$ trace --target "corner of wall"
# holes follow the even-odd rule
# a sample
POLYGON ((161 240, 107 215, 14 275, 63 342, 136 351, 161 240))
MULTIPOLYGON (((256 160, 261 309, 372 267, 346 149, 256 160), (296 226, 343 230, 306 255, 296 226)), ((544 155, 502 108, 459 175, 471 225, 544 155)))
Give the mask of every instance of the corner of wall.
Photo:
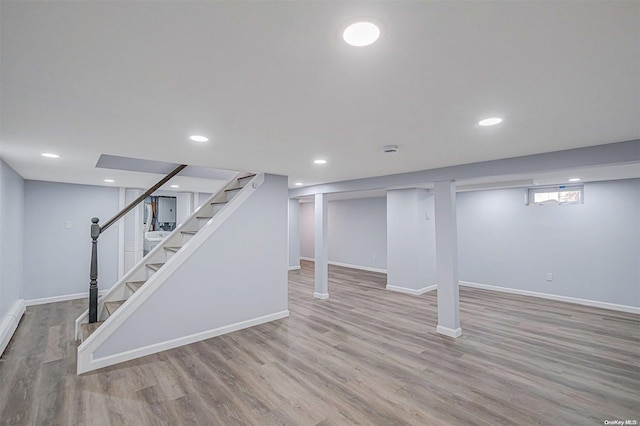
POLYGON ((14 303, 0 323, 0 356, 3 354, 16 330, 21 319, 25 312, 26 308, 24 299, 19 299, 14 303))

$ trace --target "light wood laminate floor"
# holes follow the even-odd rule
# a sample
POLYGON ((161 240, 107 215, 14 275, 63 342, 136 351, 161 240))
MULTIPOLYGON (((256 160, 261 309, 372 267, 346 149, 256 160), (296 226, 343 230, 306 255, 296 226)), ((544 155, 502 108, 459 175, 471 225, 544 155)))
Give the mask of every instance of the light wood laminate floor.
POLYGON ((436 292, 414 297, 384 290, 385 275, 331 266, 330 271, 330 300, 313 299, 313 265, 303 261, 303 270, 289 272, 291 317, 79 376, 75 374, 74 318, 84 309, 85 301, 71 301, 30 307, 0 362, 0 423, 14 425, 170 425, 191 424, 214 425, 340 425, 344 424, 487 425, 503 424, 602 425, 604 420, 640 419, 640 316, 545 300, 466 288, 460 289, 463 336, 455 340, 436 334, 436 292))

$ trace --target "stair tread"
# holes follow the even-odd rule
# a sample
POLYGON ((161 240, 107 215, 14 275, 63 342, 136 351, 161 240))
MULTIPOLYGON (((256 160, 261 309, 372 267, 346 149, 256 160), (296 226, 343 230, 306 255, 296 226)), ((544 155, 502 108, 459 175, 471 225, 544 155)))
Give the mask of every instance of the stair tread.
POLYGON ((113 301, 105 302, 104 305, 109 315, 112 315, 118 308, 124 304, 125 300, 119 300, 117 301, 113 301))
POLYGON ((225 201, 221 202, 211 202, 211 205, 220 205, 228 203, 228 201, 225 201))
POLYGON ((196 231, 181 231, 182 234, 184 234, 194 235, 198 232, 196 231))
POLYGON ((241 177, 237 179, 239 181, 245 179, 252 178, 256 176, 256 174, 252 174, 250 175, 246 175, 248 176, 241 177))
POLYGON ((87 339, 104 321, 97 321, 99 322, 91 323, 85 323, 81 324, 82 335, 83 337, 83 341, 87 339))
POLYGON ((126 285, 134 292, 135 292, 140 289, 140 287, 147 281, 134 281, 130 282, 127 282, 126 285))
POLYGON ((236 187, 234 188, 227 189, 223 192, 227 192, 239 190, 243 188, 244 187, 236 187))
POLYGON ((209 219, 213 217, 214 216, 198 216, 195 218, 200 219, 209 219))
POLYGON ((176 252, 182 248, 181 246, 166 246, 165 245, 164 250, 175 252, 176 252))
POLYGON ((164 264, 165 263, 149 263, 145 265, 146 267, 155 271, 159 270, 164 264))

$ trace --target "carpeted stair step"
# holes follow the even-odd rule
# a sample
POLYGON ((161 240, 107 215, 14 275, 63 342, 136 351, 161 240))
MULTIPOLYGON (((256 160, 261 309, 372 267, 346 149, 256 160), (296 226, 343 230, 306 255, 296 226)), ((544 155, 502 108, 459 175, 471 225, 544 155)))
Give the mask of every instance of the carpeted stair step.
POLYGON ((126 285, 132 292, 135 292, 141 288, 142 286, 146 281, 134 281, 130 282, 127 282, 126 285))
POLYGON ((82 335, 83 337, 83 341, 87 339, 104 321, 97 321, 99 322, 91 323, 85 323, 81 324, 82 335))
POLYGON ((165 264, 163 263, 150 263, 145 265, 148 268, 156 272, 165 264))
POLYGON ((104 306, 109 315, 111 315, 120 307, 124 304, 125 300, 119 300, 117 301, 112 301, 106 302, 105 301, 104 306))

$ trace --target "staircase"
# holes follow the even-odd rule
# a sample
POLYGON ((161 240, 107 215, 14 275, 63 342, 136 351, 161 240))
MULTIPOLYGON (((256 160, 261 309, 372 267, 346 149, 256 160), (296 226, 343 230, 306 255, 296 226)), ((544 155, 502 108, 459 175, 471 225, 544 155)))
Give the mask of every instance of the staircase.
MULTIPOLYGON (((121 310, 135 309, 141 305, 139 303, 134 307, 135 295, 144 292, 155 275, 161 275, 166 272, 168 263, 175 257, 172 263, 177 264, 180 256, 188 246, 192 245, 191 241, 197 238, 202 230, 210 226, 213 218, 235 203, 238 195, 248 187, 255 189, 260 185, 265 175, 242 173, 228 182, 224 188, 208 200, 136 265, 98 301, 98 322, 89 323, 89 310, 85 311, 76 321, 76 338, 84 342, 96 334, 100 334, 102 328, 110 325, 115 313, 121 310)), ((143 300, 138 298, 139 302, 143 300)))

